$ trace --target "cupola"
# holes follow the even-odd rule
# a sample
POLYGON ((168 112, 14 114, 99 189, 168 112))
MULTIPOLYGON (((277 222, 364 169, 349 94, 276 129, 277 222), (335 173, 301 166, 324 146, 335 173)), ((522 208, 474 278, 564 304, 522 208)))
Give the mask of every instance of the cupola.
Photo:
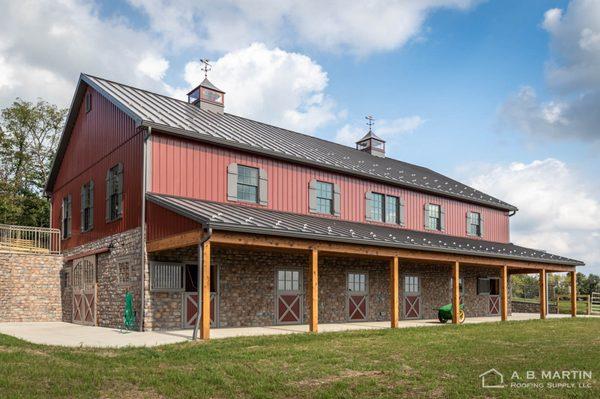
POLYGON ((224 98, 225 92, 219 89, 210 82, 207 77, 207 74, 210 68, 209 60, 205 59, 200 60, 204 65, 203 69, 205 73, 204 80, 198 86, 188 93, 188 102, 202 109, 222 114, 224 111, 224 98))
POLYGON ((374 124, 374 118, 371 116, 367 116, 366 119, 368 120, 367 125, 369 126, 369 130, 366 135, 356 142, 356 149, 362 151, 367 152, 373 155, 381 157, 385 157, 385 141, 379 137, 372 131, 372 127, 374 124))

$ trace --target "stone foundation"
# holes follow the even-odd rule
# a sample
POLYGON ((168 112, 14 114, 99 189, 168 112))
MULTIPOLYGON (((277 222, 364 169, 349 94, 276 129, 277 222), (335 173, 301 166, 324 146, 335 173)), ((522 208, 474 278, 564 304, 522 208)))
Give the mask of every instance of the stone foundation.
POLYGON ((0 322, 32 322, 61 321, 61 289, 60 272, 62 265, 62 256, 58 255, 24 254, 14 253, 0 253, 0 322))

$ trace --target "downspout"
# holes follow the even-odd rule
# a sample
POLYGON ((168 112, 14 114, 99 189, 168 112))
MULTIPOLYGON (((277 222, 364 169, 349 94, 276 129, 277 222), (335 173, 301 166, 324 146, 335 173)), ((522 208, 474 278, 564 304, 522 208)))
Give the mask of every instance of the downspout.
POLYGON ((202 295, 202 288, 203 262, 203 244, 211 238, 212 234, 212 229, 208 221, 203 227, 203 234, 201 239, 198 245, 198 260, 197 283, 197 309, 196 320, 192 339, 196 340, 198 336, 198 332, 199 328, 202 305, 201 303, 202 295))
POLYGON ((146 263, 146 202, 147 180, 147 143, 152 133, 152 127, 148 127, 143 139, 142 161, 143 165, 142 170, 142 193, 141 216, 141 285, 141 291, 140 300, 141 304, 140 309, 139 330, 144 331, 145 307, 145 285, 146 263))

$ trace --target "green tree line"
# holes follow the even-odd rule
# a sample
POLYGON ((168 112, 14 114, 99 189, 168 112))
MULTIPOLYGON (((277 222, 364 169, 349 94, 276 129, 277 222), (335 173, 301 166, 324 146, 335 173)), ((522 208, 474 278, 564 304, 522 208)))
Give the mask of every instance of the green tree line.
MULTIPOLYGON (((511 278, 512 296, 518 298, 539 298, 539 279, 538 275, 523 274, 521 275, 513 275, 511 278)), ((570 295, 570 280, 569 276, 563 273, 549 274, 547 280, 549 289, 549 293, 551 297, 558 295, 570 295)), ((576 274, 577 282, 577 293, 580 295, 588 295, 594 292, 600 292, 600 276, 593 274, 585 275, 579 272, 576 274)))
POLYGON ((59 108, 42 100, 33 103, 18 99, 0 112, 0 223, 18 225, 45 227, 49 227, 49 204, 44 195, 44 187, 65 121, 67 110, 59 108))

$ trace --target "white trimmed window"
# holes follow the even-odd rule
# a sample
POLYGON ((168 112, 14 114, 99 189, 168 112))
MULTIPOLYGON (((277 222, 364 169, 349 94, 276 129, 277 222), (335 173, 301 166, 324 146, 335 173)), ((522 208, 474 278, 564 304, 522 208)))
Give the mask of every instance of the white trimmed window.
POLYGON ((441 206, 436 204, 425 204, 424 213, 424 221, 425 229, 430 230, 442 231, 445 230, 444 212, 441 206))
POLYGON ((416 294, 420 292, 419 276, 405 276, 404 281, 404 294, 416 294))
POLYGON ((180 292, 184 290, 183 280, 184 264, 179 263, 161 262, 150 262, 150 287, 151 291, 180 292))

